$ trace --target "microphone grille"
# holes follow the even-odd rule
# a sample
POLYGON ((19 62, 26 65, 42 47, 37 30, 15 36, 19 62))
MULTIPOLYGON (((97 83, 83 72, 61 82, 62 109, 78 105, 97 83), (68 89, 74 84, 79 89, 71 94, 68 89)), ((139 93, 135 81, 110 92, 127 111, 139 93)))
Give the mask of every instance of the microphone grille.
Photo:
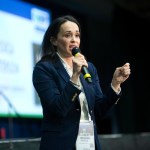
POLYGON ((75 46, 72 50, 72 55, 74 56, 81 51, 80 50, 80 49, 76 47, 75 46))

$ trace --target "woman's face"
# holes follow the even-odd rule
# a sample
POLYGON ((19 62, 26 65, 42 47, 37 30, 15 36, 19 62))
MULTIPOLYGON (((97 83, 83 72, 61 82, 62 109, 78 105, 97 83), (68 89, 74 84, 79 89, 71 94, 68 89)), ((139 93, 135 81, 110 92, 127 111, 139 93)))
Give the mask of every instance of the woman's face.
POLYGON ((57 46, 57 49, 59 53, 62 57, 68 57, 72 56, 72 52, 71 52, 74 47, 79 47, 80 43, 80 34, 78 25, 76 23, 69 21, 66 22, 60 26, 60 29, 58 33, 57 38, 54 43, 55 43, 55 46, 57 46))

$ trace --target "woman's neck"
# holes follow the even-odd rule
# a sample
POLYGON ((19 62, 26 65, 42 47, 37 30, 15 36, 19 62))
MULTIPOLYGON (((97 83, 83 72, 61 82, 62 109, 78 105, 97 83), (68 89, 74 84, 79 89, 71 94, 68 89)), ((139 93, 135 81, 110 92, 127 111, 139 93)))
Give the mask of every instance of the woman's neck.
POLYGON ((59 58, 60 56, 62 60, 63 58, 63 62, 64 60, 71 69, 72 67, 72 60, 73 56, 71 56, 65 57, 58 52, 57 52, 59 56, 59 58))
POLYGON ((65 57, 67 58, 63 58, 65 62, 69 65, 70 68, 72 68, 72 57, 65 57))

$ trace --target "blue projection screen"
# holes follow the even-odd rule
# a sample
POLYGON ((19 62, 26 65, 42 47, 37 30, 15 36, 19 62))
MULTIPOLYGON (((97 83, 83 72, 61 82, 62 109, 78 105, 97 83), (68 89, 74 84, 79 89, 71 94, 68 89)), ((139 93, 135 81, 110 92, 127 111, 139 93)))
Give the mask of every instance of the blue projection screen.
POLYGON ((32 80, 32 74, 35 63, 38 61, 40 52, 40 46, 45 32, 49 24, 51 19, 51 15, 50 11, 44 8, 18 0, 0 0, 0 116, 6 117, 12 115, 10 116, 15 117, 18 115, 22 117, 42 117, 42 110, 40 102, 36 92, 33 87, 32 80))

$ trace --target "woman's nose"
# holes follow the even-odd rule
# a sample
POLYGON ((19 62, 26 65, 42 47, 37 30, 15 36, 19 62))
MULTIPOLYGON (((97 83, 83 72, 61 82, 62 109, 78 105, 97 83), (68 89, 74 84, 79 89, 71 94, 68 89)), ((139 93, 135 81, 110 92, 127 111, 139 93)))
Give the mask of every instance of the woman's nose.
POLYGON ((71 38, 71 42, 75 42, 76 39, 75 36, 72 36, 71 38))

